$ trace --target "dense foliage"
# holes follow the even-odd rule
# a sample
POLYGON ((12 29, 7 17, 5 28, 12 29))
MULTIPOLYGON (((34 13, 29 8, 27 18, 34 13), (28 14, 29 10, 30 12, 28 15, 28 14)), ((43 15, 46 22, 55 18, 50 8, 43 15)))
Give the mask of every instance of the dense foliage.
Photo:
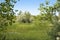
MULTIPOLYGON (((41 11, 41 14, 43 17, 41 17, 42 19, 41 20, 43 20, 43 22, 48 21, 53 25, 53 27, 50 32, 48 33, 50 37, 51 36, 51 40, 55 40, 57 35, 59 35, 58 32, 60 32, 60 21, 59 20, 60 20, 60 5, 59 5, 60 4, 59 2, 60 2, 59 0, 57 0, 57 2, 53 6, 49 6, 49 4, 48 1, 46 2, 47 3, 46 5, 42 4, 40 5, 40 9, 39 10, 41 11), (59 14, 57 15, 57 14, 59 14), (57 12, 58 12, 58 13, 57 12)), ((44 24, 43 25, 44 25, 44 24)))
POLYGON ((0 3, 0 34, 2 34, 2 36, 0 35, 0 37, 2 37, 2 38, 0 38, 0 40, 5 40, 5 36, 4 35, 6 33, 6 30, 8 25, 12 25, 12 23, 14 22, 15 15, 14 15, 15 14, 13 10, 14 5, 17 2, 13 0, 4 0, 5 1, 0 3), (4 32, 2 33, 2 32, 4 32), (4 34, 3 33, 4 33, 4 34), (4 36, 4 37, 3 36, 4 36))

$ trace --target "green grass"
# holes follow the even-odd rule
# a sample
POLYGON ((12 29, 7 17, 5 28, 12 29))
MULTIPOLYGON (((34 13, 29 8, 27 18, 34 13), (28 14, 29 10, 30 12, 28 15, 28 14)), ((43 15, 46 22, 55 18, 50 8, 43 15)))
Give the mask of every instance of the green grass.
POLYGON ((32 23, 28 24, 28 23, 23 24, 25 23, 19 24, 20 23, 17 23, 13 24, 13 25, 8 27, 7 29, 6 40, 49 40, 50 38, 50 36, 48 36, 48 31, 49 27, 41 26, 43 27, 39 26, 39 27, 35 24, 32 23))

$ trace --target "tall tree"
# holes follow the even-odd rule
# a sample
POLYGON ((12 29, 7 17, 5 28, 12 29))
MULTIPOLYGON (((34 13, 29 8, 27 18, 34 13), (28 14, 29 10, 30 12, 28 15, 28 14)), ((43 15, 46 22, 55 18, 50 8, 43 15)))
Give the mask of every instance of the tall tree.
POLYGON ((13 22, 15 17, 15 14, 13 10, 14 4, 17 2, 14 0, 3 0, 5 1, 0 3, 0 34, 1 34, 1 31, 2 33, 3 31, 2 36, 0 35, 1 38, 0 39, 1 40, 5 40, 6 36, 5 35, 7 28, 8 25, 12 25, 13 22), (4 34, 3 35, 3 33, 4 33, 4 34))
POLYGON ((53 28, 52 29, 49 33, 49 35, 50 35, 52 39, 50 40, 55 40, 55 39, 54 35, 55 37, 56 33, 57 35, 60 30, 60 24, 59 19, 60 21, 59 17, 56 12, 59 12, 60 15, 60 0, 56 0, 58 1, 52 6, 49 6, 49 3, 47 1, 46 5, 42 4, 41 4, 39 9, 41 13, 41 16, 43 14, 44 15, 45 13, 45 16, 41 18, 43 19, 41 20, 45 20, 42 18, 48 19, 45 21, 50 21, 51 23, 52 25, 53 23, 53 28))

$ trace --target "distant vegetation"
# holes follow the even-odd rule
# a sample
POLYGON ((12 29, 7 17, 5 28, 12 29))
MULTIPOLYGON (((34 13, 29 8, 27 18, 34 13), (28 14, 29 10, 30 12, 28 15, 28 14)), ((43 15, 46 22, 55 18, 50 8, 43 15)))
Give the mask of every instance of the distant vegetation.
POLYGON ((33 16, 28 12, 24 12, 24 13, 21 11, 20 10, 18 17, 17 15, 17 20, 18 22, 27 23, 31 23, 33 20, 33 16))
MULTIPOLYGON (((25 11, 27 12, 20 11, 16 17, 14 10, 13 12, 13 10, 14 4, 17 2, 13 0, 14 1, 10 0, 5 0, 5 2, 0 3, 0 40, 54 40, 57 38, 55 36, 60 34, 58 34, 60 31, 60 2, 59 4, 60 0, 57 0, 55 4, 53 6, 49 6, 49 1, 45 1, 47 2, 45 4, 41 3, 39 8, 37 9, 40 10, 40 14, 35 16, 33 15, 30 14, 32 13, 25 11), (57 14, 58 11, 58 16, 57 14), (13 4, 11 4, 12 2, 13 4)), ((16 9, 16 11, 17 11, 17 10, 16 9)))

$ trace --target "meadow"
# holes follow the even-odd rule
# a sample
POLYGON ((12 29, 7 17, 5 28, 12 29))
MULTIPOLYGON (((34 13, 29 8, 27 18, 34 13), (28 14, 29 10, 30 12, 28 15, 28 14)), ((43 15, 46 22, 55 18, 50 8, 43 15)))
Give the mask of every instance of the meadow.
MULTIPOLYGON (((17 3, 21 4, 19 2, 19 0, 3 0, 4 1, 0 1, 0 40, 56 40, 57 36, 58 37, 60 37, 60 0, 57 0, 53 2, 52 0, 50 4, 50 1, 46 0, 41 3, 40 4, 38 8, 35 8, 37 7, 35 4, 35 0, 33 4, 33 1, 28 1, 25 2, 26 1, 24 0, 25 1, 23 2, 21 3, 25 3, 24 2, 26 3, 26 5, 22 4, 24 5, 24 6, 20 5, 17 4, 17 6, 19 6, 19 8, 17 7, 16 6, 15 4, 17 3), (32 14, 37 14, 38 12, 39 9, 39 14, 38 15, 34 15, 32 14), (26 6, 26 8, 29 10, 25 10, 25 8, 23 7, 26 6), (19 10, 22 8, 24 8, 23 10, 19 10), (15 6, 16 8, 18 9, 14 9, 15 6), (32 7, 32 3, 33 5, 34 7, 32 7), (33 8, 30 10, 28 9, 33 8), (37 11, 35 10, 37 9, 37 11), (27 4, 28 3, 28 6, 27 4), (52 4, 53 3, 55 4, 52 4)), ((36 1, 37 4, 39 1, 36 1)), ((60 38, 57 38, 59 39, 60 39, 60 38)), ((20 0, 21 1, 23 0, 20 0)))
POLYGON ((49 40, 50 38, 49 34, 48 36, 49 27, 47 26, 41 25, 40 27, 38 24, 30 23, 14 23, 13 25, 8 27, 7 30, 6 36, 6 40, 49 40))

